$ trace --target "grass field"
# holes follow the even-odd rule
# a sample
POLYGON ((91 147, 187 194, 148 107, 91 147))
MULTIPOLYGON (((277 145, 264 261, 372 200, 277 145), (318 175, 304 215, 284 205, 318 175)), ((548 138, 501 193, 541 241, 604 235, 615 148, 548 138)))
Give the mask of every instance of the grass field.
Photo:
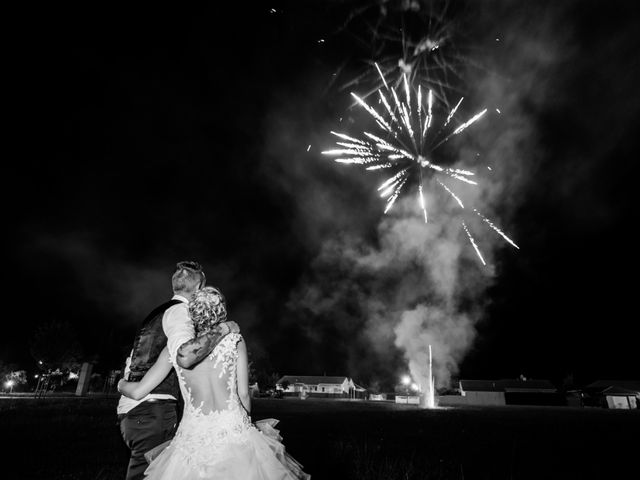
MULTIPOLYGON (((640 411, 618 411, 553 407, 461 407, 432 410, 419 410, 414 407, 384 403, 285 399, 255 399, 253 420, 271 417, 281 419, 279 427, 288 451, 305 466, 314 479, 480 479, 613 478, 616 474, 627 473, 627 478, 637 478, 640 460, 636 452, 640 428, 640 411)), ((84 399, 0 399, 0 424, 3 434, 2 479, 123 479, 128 453, 122 442, 115 422, 115 398, 88 398, 84 399)))

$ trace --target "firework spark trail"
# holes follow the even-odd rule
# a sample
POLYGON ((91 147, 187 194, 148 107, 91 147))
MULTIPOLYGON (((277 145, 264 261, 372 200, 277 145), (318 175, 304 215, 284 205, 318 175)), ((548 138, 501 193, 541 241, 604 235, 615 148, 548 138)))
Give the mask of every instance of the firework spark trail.
POLYGON ((372 163, 377 161, 380 159, 373 157, 370 158, 353 159, 347 158, 339 158, 334 160, 338 163, 349 164, 357 164, 362 165, 372 163))
POLYGON ((377 70, 379 74, 383 81, 384 85, 386 89, 390 89, 389 88, 384 75, 383 75, 377 62, 374 62, 377 70))
POLYGON ((394 167, 394 165, 390 163, 386 163, 382 164, 365 167, 367 168, 365 169, 370 171, 373 170, 377 170, 390 168, 394 167))
POLYGON ((381 199, 382 198, 385 198, 391 195, 395 190, 397 186, 396 184, 392 184, 380 194, 381 199))
POLYGON ((405 88, 406 100, 406 105, 408 109, 409 113, 411 113, 411 90, 408 83, 407 76, 403 75, 404 84, 405 88))
POLYGON ((380 124, 384 127, 383 128, 390 132, 393 130, 386 121, 379 115, 375 109, 371 107, 359 97, 356 94, 352 93, 351 94, 361 106, 367 110, 376 120, 380 124))
POLYGON ((361 146, 363 145, 353 143, 345 142, 336 142, 336 144, 344 147, 350 149, 352 149, 364 151, 366 150, 361 146))
POLYGON ((469 176, 474 176, 475 174, 474 172, 466 170, 458 169, 448 169, 452 172, 460 175, 469 176))
MULTIPOLYGON (((409 81, 405 75, 404 82, 406 101, 401 101, 395 87, 389 85, 384 81, 385 87, 393 100, 393 104, 381 89, 378 90, 380 101, 384 107, 383 113, 387 120, 355 93, 351 93, 352 97, 371 115, 384 134, 379 134, 363 131, 364 138, 355 138, 344 133, 330 132, 342 141, 335 141, 340 148, 321 152, 326 155, 337 156, 334 160, 339 163, 364 165, 367 170, 390 169, 393 173, 378 188, 379 196, 387 200, 384 213, 388 213, 409 183, 417 185, 419 205, 422 211, 426 223, 428 219, 423 181, 425 172, 431 172, 429 178, 441 174, 463 183, 474 186, 479 184, 473 179, 474 172, 463 169, 442 166, 436 161, 439 147, 453 136, 458 135, 482 118, 488 109, 480 111, 448 133, 444 133, 445 129, 452 121, 462 102, 462 97, 448 113, 444 122, 438 131, 430 129, 434 116, 433 92, 429 88, 425 104, 423 105, 422 87, 418 86, 416 95, 412 95, 409 81), (412 99, 417 102, 415 108, 411 107, 412 99)), ((513 241, 487 218, 473 210, 486 224, 513 246, 519 248, 513 241)), ((458 204, 464 210, 464 205, 461 199, 451 188, 436 178, 435 179, 458 204)), ((482 263, 486 263, 465 222, 462 225, 482 263)), ((384 80, 380 67, 376 65, 378 72, 384 80)))
POLYGON ((399 123, 385 96, 382 92, 383 91, 379 90, 379 95, 384 105, 392 120, 396 125, 399 123))
POLYGON ((400 111, 402 110, 400 102, 395 89, 392 88, 391 90, 395 103, 396 108, 400 111))
POLYGON ((424 216, 425 223, 428 223, 428 219, 423 192, 423 188, 421 183, 419 186, 419 195, 420 205, 423 212, 424 216))
POLYGON ((431 124, 432 118, 433 97, 431 89, 430 91, 429 89, 429 91, 427 103, 428 110, 427 108, 427 116, 425 120, 424 121, 424 125, 422 131, 423 138, 425 137, 429 128, 431 124))
POLYGON ((405 174, 408 169, 409 168, 405 168, 392 177, 388 179, 382 184, 380 186, 377 191, 379 191, 385 188, 392 183, 396 182, 401 177, 405 174))
POLYGON ((332 131, 330 131, 330 133, 343 139, 356 143, 366 146, 367 145, 364 141, 348 136, 344 134, 332 131))
POLYGON ((457 110, 462 102, 464 98, 465 97, 461 97, 457 104, 455 106, 450 112, 443 126, 444 127, 446 127, 449 123, 455 114, 457 110))
POLYGON ((384 213, 387 213, 392 207, 395 202, 399 196, 405 183, 407 182, 408 178, 405 177, 400 183, 393 194, 388 200, 387 204, 385 208, 384 213))
POLYGON ((482 117, 487 111, 487 109, 485 109, 460 126, 455 130, 454 131, 452 135, 456 135, 460 133, 464 130, 469 126, 474 123, 482 117))
POLYGON ((434 149, 445 143, 452 137, 461 133, 471 125, 479 120, 487 112, 487 108, 483 110, 470 119, 458 127, 451 133, 441 140, 438 144, 433 147, 434 149))
POLYGON ((471 185, 477 185, 477 182, 470 180, 463 176, 452 172, 447 170, 446 173, 447 173, 453 178, 471 185))
POLYGON ((482 264, 486 266, 486 263, 475 241, 473 237, 469 231, 464 221, 463 220, 462 225, 470 241, 478 256, 482 263, 482 264))
POLYGON ((321 152, 328 155, 352 155, 361 157, 365 156, 368 152, 360 150, 352 149, 336 149, 332 150, 326 151, 321 152))
POLYGON ((521 248, 513 242, 505 233, 490 221, 490 220, 475 209, 474 208, 474 212, 497 233, 501 236, 510 244, 517 249, 521 248))
POLYGON ((459 197, 444 184, 440 181, 437 182, 455 199, 458 204, 459 204, 460 208, 464 209, 464 206, 462 202, 459 197))
MULTIPOLYGON (((408 152, 406 150, 397 148, 393 146, 386 141, 377 136, 372 134, 368 132, 364 132, 364 134, 376 142, 375 146, 382 150, 385 150, 394 152, 401 157, 403 157, 412 160, 413 156, 408 152)), ((388 157, 392 157, 390 154, 388 157)))
POLYGON ((409 136, 413 145, 417 150, 417 147, 413 130, 411 126, 410 115, 405 105, 402 105, 403 117, 402 117, 409 136))

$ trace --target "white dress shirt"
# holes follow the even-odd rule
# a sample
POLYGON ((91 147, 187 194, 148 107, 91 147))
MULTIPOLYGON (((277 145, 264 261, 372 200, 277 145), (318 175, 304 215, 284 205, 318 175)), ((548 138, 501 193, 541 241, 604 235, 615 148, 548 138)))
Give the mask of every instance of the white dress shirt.
POLYGON ((167 344, 170 360, 175 366, 178 349, 185 343, 195 338, 195 329, 192 321, 189 316, 188 309, 188 300, 180 295, 176 295, 172 298, 184 302, 173 306, 166 311, 163 317, 162 324, 164 332, 167 337, 167 344))
MULTIPOLYGON (((171 300, 179 300, 181 303, 174 305, 167 309, 163 315, 162 324, 164 332, 168 339, 167 344, 171 358, 174 360, 178 349, 182 344, 194 338, 195 332, 193 325, 188 314, 188 300, 184 297, 180 295, 174 295, 171 300)), ((140 400, 134 400, 122 395, 119 400, 117 408, 117 414, 125 414, 143 402, 152 399, 162 399, 177 400, 174 395, 166 394, 149 394, 140 400)), ((127 359, 123 378, 127 379, 130 371, 131 355, 127 359)))

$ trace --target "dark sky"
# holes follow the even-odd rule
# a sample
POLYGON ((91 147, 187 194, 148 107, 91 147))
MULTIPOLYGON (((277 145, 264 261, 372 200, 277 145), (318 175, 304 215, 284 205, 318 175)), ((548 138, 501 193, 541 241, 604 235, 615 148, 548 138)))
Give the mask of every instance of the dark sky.
MULTIPOLYGON (((315 260, 326 241, 345 234, 375 242, 383 207, 375 198, 375 180, 337 168, 318 153, 333 143, 329 133, 349 108, 348 92, 337 87, 362 69, 367 52, 366 31, 357 20, 340 29, 351 12, 359 12, 366 2, 310 2, 240 3, 194 11, 54 10, 15 13, 5 73, 12 85, 4 91, 11 105, 9 144, 4 156, 7 302, 12 305, 0 343, 0 361, 33 366, 28 344, 39 324, 66 320, 76 329, 87 354, 99 354, 101 368, 118 366, 143 315, 170 295, 169 279, 176 260, 197 259, 205 265, 209 280, 227 294, 231 317, 240 324, 255 358, 282 374, 349 374, 351 348, 368 349, 334 325, 298 323, 291 296, 314 277, 315 260)), ((522 249, 499 249, 495 256, 495 277, 483 296, 483 309, 474 346, 461 366, 461 375, 475 378, 525 375, 559 379, 571 371, 584 382, 599 377, 637 377, 636 257, 638 122, 640 117, 638 17, 630 2, 452 2, 451 16, 464 31, 461 44, 494 74, 509 79, 507 92, 524 91, 517 101, 519 115, 526 111, 536 149, 522 169, 528 179, 506 197, 509 230, 522 249), (537 48, 532 65, 520 60, 537 48)), ((479 70, 468 68, 464 76, 475 104, 485 101, 473 81, 479 70)), ((507 112, 486 128, 505 129, 511 120, 507 112)))

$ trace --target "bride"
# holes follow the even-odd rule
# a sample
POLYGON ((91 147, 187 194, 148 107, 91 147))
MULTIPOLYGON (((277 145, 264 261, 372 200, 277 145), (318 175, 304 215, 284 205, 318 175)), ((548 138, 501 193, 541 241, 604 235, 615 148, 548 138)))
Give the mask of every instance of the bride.
MULTIPOLYGON (((208 357, 191 369, 182 369, 164 348, 156 365, 170 361, 177 373, 184 402, 183 417, 173 440, 157 447, 146 455, 151 462, 145 473, 147 479, 179 480, 214 479, 309 479, 295 460, 286 453, 275 425, 278 421, 273 419, 257 422, 255 427, 250 420, 251 405, 248 383, 248 363, 245 343, 240 333, 231 333, 220 341, 208 357)), ((212 287, 205 287, 194 294, 189 304, 189 313, 198 337, 226 319, 226 306, 222 293, 212 287)), ((151 368, 140 382, 119 382, 119 391, 132 398, 142 398, 166 377, 166 368, 151 368)))

